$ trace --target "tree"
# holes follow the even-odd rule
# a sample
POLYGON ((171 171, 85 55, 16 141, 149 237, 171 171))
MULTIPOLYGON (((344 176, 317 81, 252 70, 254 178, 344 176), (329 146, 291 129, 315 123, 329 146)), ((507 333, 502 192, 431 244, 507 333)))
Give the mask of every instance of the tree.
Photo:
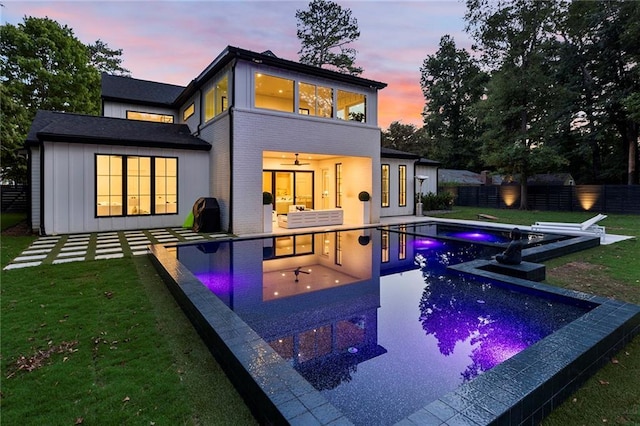
POLYGON ((2 176, 20 182, 26 182, 26 164, 23 158, 17 155, 17 151, 23 144, 34 116, 39 109, 90 114, 98 114, 100 110, 100 71, 127 71, 119 66, 120 50, 111 50, 99 40, 94 46, 96 52, 92 58, 89 48, 78 40, 71 29, 48 18, 25 17, 23 22, 15 26, 7 24, 0 27, 1 100, 2 176))
POLYGON ((527 179, 534 173, 547 170, 564 162, 553 145, 547 142, 550 135, 557 131, 556 102, 559 94, 553 80, 554 69, 548 55, 553 52, 555 37, 551 20, 556 4, 551 1, 525 0, 511 0, 496 2, 489 0, 467 0, 467 28, 478 43, 476 48, 481 50, 485 65, 496 67, 497 71, 493 73, 484 105, 483 124, 486 129, 483 134, 483 158, 488 165, 519 175, 521 187, 520 208, 527 209, 527 179))
POLYGON ((381 132, 381 146, 383 147, 421 155, 425 154, 426 143, 423 129, 417 129, 413 124, 405 124, 396 121, 392 122, 387 130, 381 132))
POLYGON ((130 77, 130 71, 127 69, 122 67, 122 57, 123 49, 111 49, 106 43, 99 39, 95 43, 87 46, 89 50, 90 60, 90 65, 102 73, 130 77))
POLYGON ((356 19, 352 17, 350 9, 344 9, 335 2, 324 0, 312 0, 309 4, 309 9, 305 11, 296 10, 297 28, 297 36, 301 42, 301 48, 299 52, 301 63, 319 67, 328 66, 340 72, 353 75, 360 75, 364 70, 354 65, 356 53, 355 49, 346 46, 355 41, 361 36, 356 19))
POLYGON ((423 114, 427 137, 437 142, 437 150, 431 158, 441 161, 447 168, 476 170, 480 169, 479 156, 480 152, 478 120, 473 113, 472 105, 482 99, 489 76, 480 70, 480 68, 465 50, 457 49, 452 36, 446 35, 441 38, 439 51, 425 59, 421 68, 421 86, 426 102, 423 114))
POLYGON ((566 70, 564 84, 574 92, 574 105, 581 118, 576 129, 582 139, 586 141, 591 151, 593 172, 592 180, 596 182, 620 182, 626 180, 628 184, 637 183, 638 176, 636 171, 638 139, 638 102, 634 101, 640 92, 640 72, 636 65, 640 59, 640 4, 633 2, 606 1, 590 2, 579 1, 570 3, 557 20, 557 31, 565 45, 562 61, 566 70), (625 172, 620 166, 625 160, 628 165, 625 172), (572 82, 566 75, 575 76, 572 82), (611 162, 612 157, 621 161, 611 162))

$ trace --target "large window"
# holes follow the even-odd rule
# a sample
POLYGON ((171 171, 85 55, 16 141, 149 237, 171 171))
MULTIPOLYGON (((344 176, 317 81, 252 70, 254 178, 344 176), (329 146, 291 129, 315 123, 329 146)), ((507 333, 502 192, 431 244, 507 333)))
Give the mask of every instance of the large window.
POLYGON ((336 197, 335 203, 337 208, 341 208, 342 206, 343 184, 342 186, 343 181, 342 172, 342 163, 335 163, 335 175, 336 183, 335 181, 336 191, 335 193, 336 197))
POLYGON ((173 158, 165 158, 155 157, 155 214, 166 214, 177 213, 177 159, 173 158))
POLYGON ((107 155, 96 155, 96 217, 168 214, 176 214, 178 210, 177 205, 177 158, 107 155))
POLYGON ((298 86, 299 94, 298 106, 300 114, 310 115, 328 118, 332 118, 333 112, 333 90, 327 87, 317 86, 312 84, 300 82, 298 86))
POLYGON ((132 111, 127 111, 126 113, 127 119, 133 120, 166 123, 173 123, 174 119, 173 115, 153 113, 142 112, 132 111))
POLYGON ((344 120, 349 120, 361 122, 366 122, 366 96, 363 94, 339 90, 337 92, 337 118, 344 120))
POLYGON ((387 164, 381 164, 381 207, 389 207, 390 187, 390 180, 389 182, 390 174, 390 166, 387 164))
POLYGON ((286 112, 294 112, 294 81, 292 80, 268 75, 260 73, 255 73, 255 107, 286 112))
POLYGON ((400 165, 399 168, 399 207, 403 207, 407 205, 406 197, 407 199, 407 187, 406 183, 407 176, 406 172, 407 168, 406 165, 400 165))
POLYGON ((228 75, 225 74, 222 78, 215 83, 213 87, 206 92, 204 101, 205 103, 205 121, 208 121, 228 109, 229 102, 228 97, 228 75))
POLYGON ((131 156, 126 158, 127 170, 127 184, 126 201, 127 205, 126 210, 127 215, 139 215, 150 214, 151 210, 151 157, 137 157, 131 156))
POLYGON ((96 159, 96 181, 97 189, 96 193, 97 201, 97 216, 119 216, 123 215, 123 177, 122 156, 98 155, 96 159))

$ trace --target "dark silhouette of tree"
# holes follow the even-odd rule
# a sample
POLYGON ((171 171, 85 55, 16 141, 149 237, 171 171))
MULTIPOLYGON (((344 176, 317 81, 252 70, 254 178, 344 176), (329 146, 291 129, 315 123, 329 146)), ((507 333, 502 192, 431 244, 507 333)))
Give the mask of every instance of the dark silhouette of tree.
POLYGON ((309 4, 309 10, 296 10, 297 26, 297 36, 301 42, 301 48, 299 52, 301 63, 321 67, 326 66, 340 72, 357 76, 363 72, 362 68, 356 67, 355 62, 356 50, 346 46, 358 39, 360 35, 356 18, 352 17, 350 9, 344 9, 335 2, 324 0, 312 0, 309 4))

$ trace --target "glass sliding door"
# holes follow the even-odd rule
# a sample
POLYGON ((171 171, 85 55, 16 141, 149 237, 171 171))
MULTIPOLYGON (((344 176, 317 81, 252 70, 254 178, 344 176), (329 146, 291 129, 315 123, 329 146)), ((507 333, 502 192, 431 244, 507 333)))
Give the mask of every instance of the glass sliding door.
POLYGON ((277 214, 285 214, 289 212, 289 206, 296 204, 303 205, 308 209, 313 209, 314 204, 313 183, 314 178, 313 171, 285 171, 265 170, 263 173, 263 191, 271 192, 274 197, 274 208, 277 214))

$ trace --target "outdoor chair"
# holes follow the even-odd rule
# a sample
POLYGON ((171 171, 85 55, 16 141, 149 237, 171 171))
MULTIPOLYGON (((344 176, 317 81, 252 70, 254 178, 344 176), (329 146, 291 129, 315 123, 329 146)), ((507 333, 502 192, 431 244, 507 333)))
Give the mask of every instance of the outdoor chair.
POLYGON ((531 226, 531 230, 537 232, 553 232, 570 234, 587 235, 591 234, 599 236, 602 242, 604 241, 606 233, 605 232, 605 227, 596 224, 598 222, 606 218, 608 216, 602 214, 598 214, 590 219, 581 223, 549 222, 537 222, 531 226))

